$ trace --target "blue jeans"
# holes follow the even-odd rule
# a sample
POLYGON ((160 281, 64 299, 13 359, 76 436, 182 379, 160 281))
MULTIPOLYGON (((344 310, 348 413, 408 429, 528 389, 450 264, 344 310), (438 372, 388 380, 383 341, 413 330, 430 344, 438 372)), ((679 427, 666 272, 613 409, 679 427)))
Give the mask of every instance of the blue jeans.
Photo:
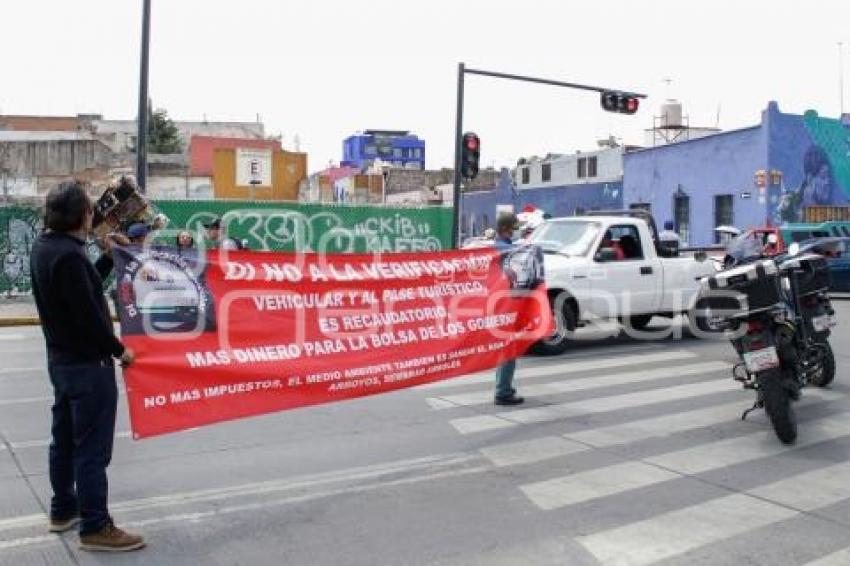
POLYGON ((513 396, 516 393, 512 386, 516 364, 516 359, 512 359, 505 362, 497 368, 496 377, 496 387, 495 396, 498 398, 505 398, 513 396))
POLYGON ((53 493, 50 509, 50 518, 63 519, 78 515, 81 517, 80 535, 98 532, 111 521, 107 508, 108 486, 106 471, 112 455, 118 396, 114 367, 111 361, 99 364, 73 365, 51 365, 48 369, 54 392, 54 403, 52 409, 52 440, 49 450, 49 475, 53 493))

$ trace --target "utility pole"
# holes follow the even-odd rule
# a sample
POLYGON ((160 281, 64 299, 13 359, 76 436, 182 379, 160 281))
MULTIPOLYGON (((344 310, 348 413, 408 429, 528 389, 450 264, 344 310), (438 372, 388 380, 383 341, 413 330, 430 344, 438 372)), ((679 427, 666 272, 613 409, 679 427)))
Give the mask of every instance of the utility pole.
POLYGON ((464 82, 465 74, 472 74, 502 79, 534 83, 595 92, 600 93, 602 105, 605 110, 631 114, 637 111, 639 98, 646 98, 646 94, 641 94, 608 88, 558 81, 535 77, 510 74, 467 68, 464 63, 458 63, 457 93, 457 106, 455 140, 454 186, 453 202, 454 206, 453 215, 452 247, 456 249, 460 245, 461 211, 461 186, 462 178, 461 169, 463 134, 464 82))
POLYGON ((146 193, 147 161, 147 140, 148 106, 149 47, 150 37, 150 20, 151 0, 143 0, 142 30, 141 41, 140 70, 139 93, 136 147, 136 176, 138 187, 142 193, 146 193))

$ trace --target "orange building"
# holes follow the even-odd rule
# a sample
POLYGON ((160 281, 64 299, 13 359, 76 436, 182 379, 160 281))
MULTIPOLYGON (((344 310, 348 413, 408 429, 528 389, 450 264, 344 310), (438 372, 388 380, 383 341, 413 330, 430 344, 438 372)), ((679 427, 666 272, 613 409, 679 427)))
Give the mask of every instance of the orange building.
POLYGON ((266 148, 216 148, 213 157, 213 190, 215 198, 247 200, 277 200, 298 201, 299 184, 307 177, 307 153, 298 153, 266 148))

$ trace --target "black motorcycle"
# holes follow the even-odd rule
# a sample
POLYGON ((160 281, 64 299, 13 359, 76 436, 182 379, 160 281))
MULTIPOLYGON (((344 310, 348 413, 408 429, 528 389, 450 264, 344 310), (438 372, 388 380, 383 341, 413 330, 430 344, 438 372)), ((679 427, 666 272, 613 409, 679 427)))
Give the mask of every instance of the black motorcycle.
POLYGON ((835 373, 835 359, 828 340, 834 321, 834 311, 827 293, 830 281, 826 260, 820 255, 812 253, 800 254, 798 245, 792 244, 788 254, 769 259, 743 254, 736 259, 737 266, 703 280, 698 307, 708 311, 715 327, 724 330, 742 361, 733 368, 734 378, 742 383, 744 388, 755 390, 758 396, 754 405, 743 413, 742 420, 753 410, 764 408, 779 439, 786 444, 793 443, 798 433, 792 402, 799 399, 803 387, 810 385, 824 387, 833 381, 835 373))

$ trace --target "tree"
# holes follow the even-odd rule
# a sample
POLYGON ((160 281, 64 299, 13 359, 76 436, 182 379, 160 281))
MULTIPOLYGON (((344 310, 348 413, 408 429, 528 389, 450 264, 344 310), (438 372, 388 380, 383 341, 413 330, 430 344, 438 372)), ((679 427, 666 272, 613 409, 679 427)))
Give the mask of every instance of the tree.
POLYGON ((174 122, 169 118, 166 110, 162 109, 157 109, 150 114, 150 118, 148 124, 148 153, 169 154, 181 153, 183 148, 183 142, 178 129, 174 122))

